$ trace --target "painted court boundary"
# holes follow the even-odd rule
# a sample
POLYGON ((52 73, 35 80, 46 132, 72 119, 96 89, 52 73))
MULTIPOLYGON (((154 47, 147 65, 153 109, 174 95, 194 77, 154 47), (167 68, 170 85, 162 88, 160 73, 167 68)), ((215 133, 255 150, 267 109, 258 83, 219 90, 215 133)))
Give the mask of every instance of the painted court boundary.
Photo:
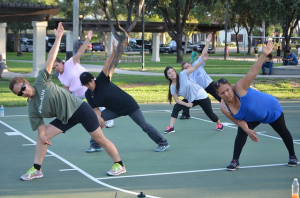
MULTIPOLYGON (((140 194, 135 192, 119 188, 105 183, 100 181, 101 180, 129 178, 146 177, 150 176, 154 176, 173 175, 178 174, 199 173, 204 172, 221 171, 228 170, 225 168, 212 169, 200 170, 185 171, 175 172, 161 173, 153 174, 132 175, 124 176, 116 176, 110 177, 96 178, 92 176, 83 170, 79 168, 70 162, 53 152, 48 149, 47 148, 47 152, 52 155, 45 155, 48 157, 52 156, 55 157, 71 167, 73 169, 61 169, 58 171, 73 171, 75 170, 82 174, 93 181, 103 186, 119 191, 130 194, 136 195, 140 194)), ((9 128, 15 132, 3 132, 10 136, 19 135, 31 142, 33 144, 24 144, 21 146, 32 146, 36 144, 36 142, 22 133, 10 126, 0 120, 0 123, 9 128)), ((258 165, 254 166, 246 166, 240 167, 240 169, 259 168, 267 167, 282 166, 287 165, 287 163, 283 163, 281 164, 258 165)), ((256 134, 279 140, 283 140, 277 137, 264 134, 266 132, 264 131, 260 132, 256 134)), ((145 113, 156 112, 164 112, 171 113, 171 110, 152 110, 148 111, 141 111, 145 113)), ((232 123, 222 123, 227 127, 233 128, 234 130, 238 128, 232 123)), ((213 123, 212 121, 199 118, 195 117, 190 117, 193 119, 200 120, 206 122, 213 123)), ((4 116, 6 117, 29 116, 27 115, 14 115, 12 116, 4 116)), ((294 140, 294 144, 300 145, 300 140, 294 140)), ((147 197, 160 198, 155 196, 147 195, 147 197)), ((190 109, 195 111, 198 110, 203 110, 199 108, 200 109, 190 109)), ((290 108, 291 107, 295 108, 295 106, 284 106, 290 108)), ((215 109, 220 109, 218 108, 212 108, 215 109)), ((300 164, 300 162, 297 163, 300 164)))

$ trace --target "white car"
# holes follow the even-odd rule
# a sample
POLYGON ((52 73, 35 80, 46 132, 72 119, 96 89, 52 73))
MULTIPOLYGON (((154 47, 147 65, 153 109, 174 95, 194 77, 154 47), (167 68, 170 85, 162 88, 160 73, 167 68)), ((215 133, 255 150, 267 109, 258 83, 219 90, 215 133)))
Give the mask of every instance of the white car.
POLYGON ((28 52, 32 52, 33 50, 33 39, 27 39, 25 40, 26 39, 20 41, 21 43, 21 49, 22 53, 24 51, 28 52))
MULTIPOLYGON (((177 44, 175 40, 171 40, 169 44, 170 49, 170 53, 176 52, 177 50, 177 44)), ((187 45, 186 53, 191 53, 192 51, 192 49, 188 46, 192 45, 189 41, 187 45)), ((186 42, 182 41, 182 51, 184 51, 185 43, 186 42)))

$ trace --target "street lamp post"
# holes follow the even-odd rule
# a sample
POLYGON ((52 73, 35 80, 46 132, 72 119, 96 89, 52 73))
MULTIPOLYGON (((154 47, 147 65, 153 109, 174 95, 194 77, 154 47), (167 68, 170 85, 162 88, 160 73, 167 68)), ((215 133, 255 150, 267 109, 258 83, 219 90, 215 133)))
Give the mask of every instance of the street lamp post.
POLYGON ((79 13, 79 22, 80 20, 79 29, 79 37, 80 39, 78 40, 81 40, 82 32, 82 21, 84 17, 84 13, 79 13))

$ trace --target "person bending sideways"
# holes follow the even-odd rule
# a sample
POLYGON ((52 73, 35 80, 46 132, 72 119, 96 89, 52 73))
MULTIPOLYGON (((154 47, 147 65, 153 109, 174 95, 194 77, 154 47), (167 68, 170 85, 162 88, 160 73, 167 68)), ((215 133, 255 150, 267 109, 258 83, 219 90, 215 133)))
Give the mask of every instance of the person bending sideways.
POLYGON ((104 124, 106 120, 109 120, 117 118, 121 116, 128 116, 138 125, 142 128, 142 130, 159 146, 154 150, 157 152, 162 152, 170 147, 167 140, 151 125, 147 123, 141 111, 139 106, 132 96, 128 94, 113 83, 112 84, 111 79, 115 66, 110 68, 111 63, 117 49, 114 44, 112 53, 106 61, 104 65, 102 70, 95 80, 91 73, 87 72, 82 73, 80 76, 81 83, 88 88, 85 94, 86 99, 95 112, 99 120, 99 122, 104 124), (106 109, 101 112, 98 107, 105 107, 106 109))
POLYGON ((202 52, 202 60, 196 64, 194 66, 184 70, 177 74, 175 70, 171 67, 166 67, 164 71, 165 78, 169 81, 169 86, 168 99, 171 104, 172 96, 176 103, 174 106, 171 116, 170 125, 166 128, 165 133, 166 134, 174 133, 175 131, 174 125, 178 116, 179 111, 181 111, 185 106, 190 108, 197 105, 201 106, 201 107, 205 113, 211 120, 217 124, 216 130, 221 131, 223 130, 223 126, 220 121, 217 115, 213 113, 212 107, 211 106, 211 102, 205 90, 198 84, 191 79, 188 75, 194 72, 207 60, 208 56, 208 46, 212 36, 213 35, 209 34, 206 40, 206 44, 202 52), (179 96, 183 96, 187 102, 183 101, 178 98, 179 96))
POLYGON ((14 77, 11 81, 9 87, 13 93, 19 96, 27 98, 28 113, 32 129, 34 130, 38 130, 38 133, 35 150, 34 164, 27 172, 27 173, 21 176, 21 180, 31 180, 37 178, 42 178, 43 174, 41 168, 42 163, 46 154, 48 145, 52 145, 50 139, 59 134, 65 132, 80 122, 86 130, 106 151, 115 163, 107 173, 109 175, 118 175, 126 172, 125 166, 123 164, 116 148, 114 144, 105 137, 101 129, 97 117, 94 112, 87 103, 69 93, 64 89, 55 84, 51 80, 51 73, 53 64, 58 52, 61 40, 64 30, 62 23, 58 23, 58 29, 54 29, 56 39, 48 55, 47 61, 45 64, 45 68, 41 69, 32 87, 26 79, 19 77, 14 77), (43 118, 52 118, 56 117, 50 124, 46 125, 43 120, 43 118))
POLYGON ((250 86, 253 81, 258 74, 262 65, 266 58, 271 53, 273 46, 272 41, 269 41, 266 47, 262 46, 262 54, 250 69, 248 73, 234 85, 231 85, 226 79, 222 78, 215 83, 215 86, 219 95, 222 99, 220 104, 220 108, 223 113, 238 126, 237 136, 236 137, 234 147, 233 157, 227 169, 229 171, 236 170, 239 166, 239 158, 248 136, 254 142, 258 142, 259 138, 255 135, 257 134, 254 130, 260 123, 269 124, 279 135, 282 139, 289 153, 289 157, 288 166, 297 166, 297 158, 295 154, 292 136, 286 126, 283 111, 281 106, 277 99, 273 96, 253 89, 250 86))

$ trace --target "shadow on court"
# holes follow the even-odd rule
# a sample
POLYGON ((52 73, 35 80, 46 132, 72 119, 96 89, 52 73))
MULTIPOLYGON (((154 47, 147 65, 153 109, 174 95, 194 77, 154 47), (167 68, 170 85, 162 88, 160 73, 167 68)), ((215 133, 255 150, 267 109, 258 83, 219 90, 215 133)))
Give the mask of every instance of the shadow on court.
MULTIPOLYGON (((110 177, 105 174, 111 167, 113 163, 105 151, 94 153, 86 153, 85 149, 89 146, 90 137, 80 124, 65 133, 59 135, 51 140, 53 146, 48 147, 48 151, 42 166, 44 178, 30 181, 20 181, 19 177, 27 171, 33 165, 35 142, 38 131, 32 131, 27 114, 27 107, 5 108, 5 117, 0 117, 0 165, 1 169, 0 186, 0 197, 77 197, 132 198, 142 191, 149 197, 181 198, 194 197, 209 198, 213 197, 248 198, 279 198, 290 197, 293 178, 300 178, 300 164, 296 167, 287 167, 288 153, 282 141, 269 125, 259 125, 256 130, 259 134, 260 142, 255 144, 248 138, 240 159, 240 169, 230 172, 225 169, 232 157, 233 147, 237 127, 219 111, 219 104, 213 103, 213 109, 225 126, 222 132, 215 131, 215 126, 198 106, 191 110, 192 119, 186 120, 177 120, 174 134, 162 135, 169 140, 170 148, 164 152, 159 153, 153 152, 157 145, 127 116, 115 119, 115 127, 103 130, 107 138, 115 144, 126 167, 127 173, 114 177, 110 177)), ((146 104, 140 106, 147 121, 155 127, 162 133, 169 124, 171 112, 173 105, 165 104, 146 104)), ((283 101, 282 104, 288 129, 292 132, 296 154, 300 159, 300 135, 298 127, 300 111, 300 101, 283 101)), ((45 123, 49 123, 52 119, 46 119, 45 123)))

